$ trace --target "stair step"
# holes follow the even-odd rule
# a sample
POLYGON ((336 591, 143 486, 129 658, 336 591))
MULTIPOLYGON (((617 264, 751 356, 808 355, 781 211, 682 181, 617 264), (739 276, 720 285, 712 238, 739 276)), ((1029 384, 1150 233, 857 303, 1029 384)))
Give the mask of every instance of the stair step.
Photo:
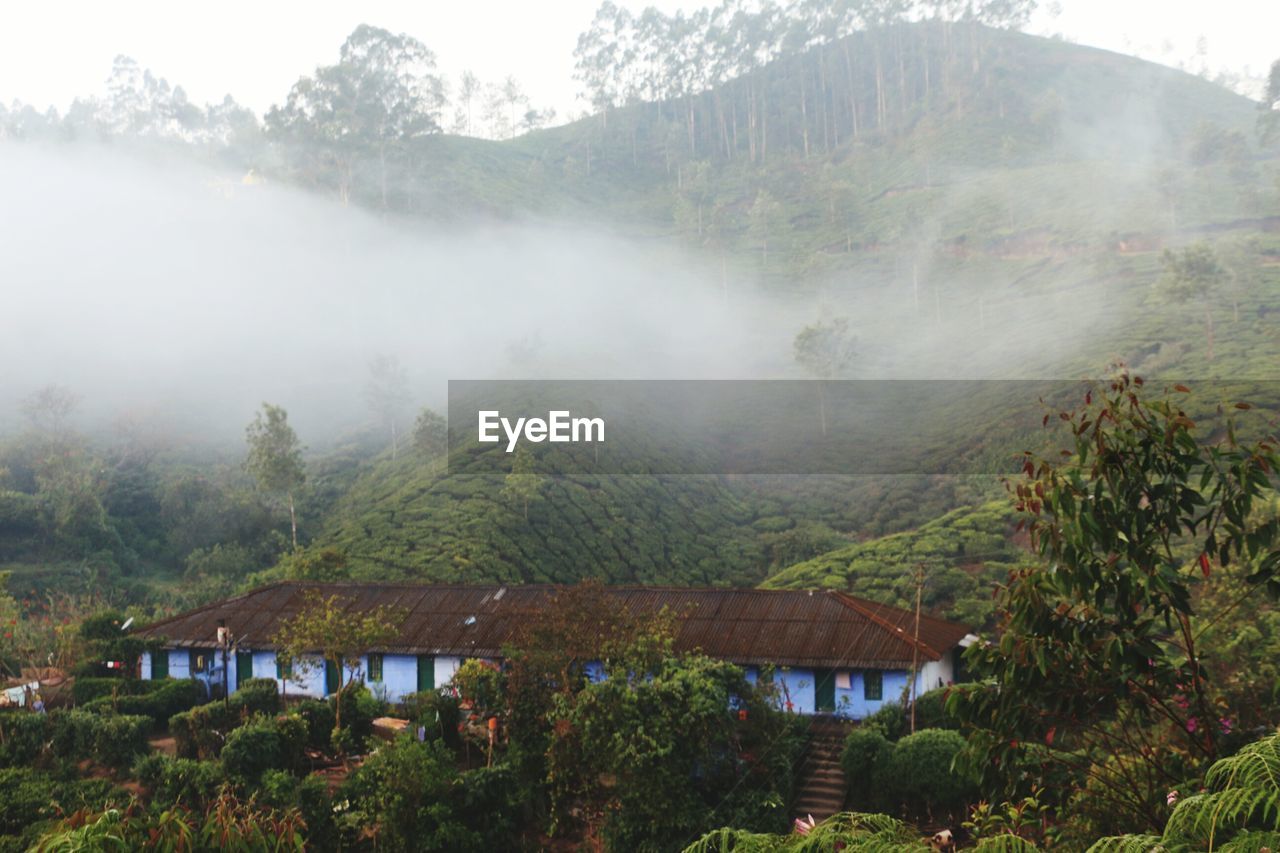
POLYGON ((797 800, 792 809, 800 812, 822 810, 827 810, 831 812, 840 811, 845 808, 845 800, 841 797, 816 797, 811 799, 797 800))
POLYGON ((811 815, 817 820, 822 820, 842 810, 845 804, 846 790, 846 780, 840 760, 843 751, 845 737, 850 729, 848 725, 828 721, 814 724, 810 731, 810 737, 797 779, 797 788, 793 811, 799 819, 811 815))
POLYGON ((843 799, 845 792, 844 785, 837 783, 831 783, 827 784, 816 784, 807 786, 803 793, 804 795, 817 794, 843 799))

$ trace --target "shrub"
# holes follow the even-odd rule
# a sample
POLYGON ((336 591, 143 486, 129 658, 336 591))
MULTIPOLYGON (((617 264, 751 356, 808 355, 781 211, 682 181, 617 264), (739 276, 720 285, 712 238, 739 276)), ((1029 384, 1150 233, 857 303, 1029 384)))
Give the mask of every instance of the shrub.
POLYGON ((966 741, 958 732, 939 729, 924 729, 903 738, 895 744, 889 762, 885 785, 899 800, 912 806, 914 811, 923 811, 932 816, 961 814, 969 802, 977 797, 977 783, 973 778, 952 768, 954 759, 966 746, 966 741))
POLYGON ((107 695, 98 697, 83 705, 84 709, 96 712, 113 711, 123 714, 146 716, 150 718, 157 729, 166 726, 173 715, 191 708, 204 699, 204 689, 200 683, 191 679, 165 680, 157 682, 142 682, 159 685, 148 692, 115 696, 107 695))
POLYGON ((454 790, 455 810, 462 823, 479 833, 479 848, 485 850, 514 849, 513 840, 518 833, 517 819, 521 812, 522 794, 513 771, 508 766, 498 765, 491 767, 483 767, 464 772, 454 790))
POLYGON ((251 678, 242 683, 229 699, 233 705, 237 703, 248 709, 249 713, 276 714, 281 710, 278 684, 275 679, 267 678, 251 678))
POLYGON ((44 751, 51 737, 51 728, 49 716, 40 714, 33 714, 24 711, 0 713, 0 767, 31 766, 44 751))
POLYGON ((959 720, 946 710, 946 701, 949 694, 950 688, 941 688, 929 691, 917 697, 915 704, 915 720, 917 730, 926 729, 959 729, 959 720))
POLYGON ((122 696, 140 695, 153 692, 166 682, 163 680, 148 680, 117 677, 83 677, 75 680, 72 686, 72 700, 79 707, 102 697, 110 697, 114 694, 122 696))
POLYGON ((166 808, 179 803, 197 808, 201 808, 215 797, 225 780, 225 776, 219 763, 172 757, 159 754, 151 754, 138 759, 133 766, 133 773, 149 792, 152 803, 166 808))
POLYGON ((172 716, 169 721, 169 730, 175 740, 176 754, 180 757, 192 759, 214 759, 220 754, 227 732, 238 723, 238 717, 233 717, 219 702, 199 706, 172 716))
POLYGON ((169 719, 169 729, 174 739, 179 757, 212 759, 220 755, 228 735, 232 730, 246 722, 255 714, 273 715, 279 712, 280 702, 276 682, 271 679, 249 679, 242 687, 226 700, 217 700, 174 715, 169 719))
POLYGON ((279 770, 267 770, 262 777, 260 785, 261 800, 264 805, 280 810, 297 809, 306 823, 307 840, 310 847, 319 850, 333 850, 339 847, 333 808, 326 781, 319 776, 309 775, 300 778, 287 772, 279 770))
POLYGON ((153 721, 146 717, 117 714, 100 714, 79 710, 57 711, 50 714, 52 730, 51 736, 54 752, 59 756, 76 760, 90 759, 107 767, 120 768, 129 766, 138 754, 144 753, 148 750, 147 736, 153 721))
POLYGON ((459 775, 452 756, 440 742, 419 742, 404 735, 373 753, 345 784, 343 791, 352 808, 344 817, 350 829, 371 825, 379 827, 379 844, 389 850, 455 850, 480 848, 479 836, 466 826, 450 806, 449 799, 459 775))
POLYGON ((330 700, 331 704, 341 701, 341 717, 344 729, 350 733, 348 749, 340 751, 352 751, 357 752, 363 749, 372 733, 372 721, 386 712, 386 705, 372 695, 368 689, 360 685, 342 691, 338 696, 330 700))
POLYGON ((322 751, 329 749, 331 735, 335 724, 335 714, 333 705, 326 701, 314 699, 308 699, 300 703, 294 708, 294 712, 307 724, 307 746, 322 751))
POLYGON ((411 723, 414 728, 420 726, 425 729, 428 738, 441 740, 451 748, 460 748, 461 742, 458 727, 460 719, 459 702, 458 698, 442 690, 429 690, 406 695, 402 701, 404 715, 411 723))
POLYGON ((256 783, 267 770, 297 771, 302 765, 302 752, 307 740, 307 723, 299 717, 290 715, 272 718, 259 716, 228 734, 222 753, 222 762, 227 775, 251 783, 256 783))
POLYGON ((878 727, 861 727, 855 729, 846 737, 841 759, 841 763, 848 786, 847 800, 855 811, 875 811, 885 801, 884 792, 885 776, 894 748, 878 727))
POLYGON ((502 673, 494 664, 478 659, 467 659, 453 675, 452 683, 466 703, 482 712, 496 708, 502 699, 503 679, 502 673))
POLYGON ((35 839, 46 822, 66 813, 85 808, 99 809, 108 803, 126 801, 129 795, 104 780, 79 780, 72 778, 62 778, 28 768, 9 768, 0 771, 0 836, 20 835, 27 843, 19 844, 17 849, 26 849, 35 839))
POLYGON ((862 728, 877 728, 889 741, 896 741, 906 733, 908 725, 906 710, 897 702, 885 705, 862 721, 862 728))

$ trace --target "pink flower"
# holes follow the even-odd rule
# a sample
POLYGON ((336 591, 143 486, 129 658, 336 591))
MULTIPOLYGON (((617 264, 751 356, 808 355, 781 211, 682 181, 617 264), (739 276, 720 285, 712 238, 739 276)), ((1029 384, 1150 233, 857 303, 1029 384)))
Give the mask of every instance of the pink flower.
POLYGON ((806 835, 815 828, 816 822, 810 813, 806 818, 796 818, 794 822, 796 833, 800 835, 806 835))
POLYGON ((1230 734, 1232 730, 1232 722, 1230 718, 1226 717, 1222 717, 1219 721, 1220 727, 1223 734, 1230 734))
POLYGON ((1176 789, 1168 792, 1166 798, 1166 802, 1169 807, 1173 807, 1179 799, 1179 793, 1176 789))
POLYGON ((1186 725, 1186 729, 1189 733, 1193 733, 1197 731, 1198 725, 1197 719, 1194 717, 1192 717, 1187 719, 1186 725))

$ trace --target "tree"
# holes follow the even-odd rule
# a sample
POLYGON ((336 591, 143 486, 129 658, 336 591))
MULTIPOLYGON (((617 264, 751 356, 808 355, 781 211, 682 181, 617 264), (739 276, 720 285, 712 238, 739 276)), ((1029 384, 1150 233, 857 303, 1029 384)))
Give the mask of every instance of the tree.
POLYGON ((1213 249, 1206 243, 1198 243, 1184 249, 1179 253, 1166 249, 1162 255, 1163 275, 1157 283, 1157 290, 1176 304, 1183 304, 1194 301, 1199 302, 1203 309, 1206 327, 1207 355, 1208 360, 1214 360, 1214 331, 1211 300, 1223 282, 1225 273, 1213 249))
POLYGON ((849 321, 841 316, 827 321, 820 321, 802 328, 796 335, 793 346, 794 356, 799 365, 819 380, 820 414, 822 434, 826 436, 827 430, 826 396, 825 383, 843 374, 853 362, 856 351, 856 339, 849 330, 849 321))
POLYGON ((288 422, 287 412, 281 407, 264 402, 254 420, 246 429, 246 438, 250 449, 245 465, 263 491, 276 496, 282 495, 286 498, 290 516, 293 549, 298 549, 297 520, 295 505, 295 494, 305 482, 305 469, 302 457, 302 448, 296 434, 288 422))
MULTIPOLYGON (((647 666, 668 650, 674 627, 669 613, 638 614, 616 606, 599 580, 585 580, 575 585, 557 589, 545 599, 518 616, 516 630, 504 648, 506 725, 510 733, 511 748, 508 757, 523 787, 546 792, 548 753, 552 738, 548 717, 558 696, 566 702, 588 684, 588 664, 624 659, 647 666), (650 661, 639 661, 643 647, 656 650, 657 656, 650 661)), ((561 776, 562 785, 572 786, 572 772, 561 776)))
POLYGON ((1261 144, 1270 145, 1280 139, 1280 58, 1271 65, 1264 96, 1259 104, 1259 108, 1262 112, 1258 120, 1258 131, 1261 144))
POLYGON ((751 235, 761 250, 762 264, 767 265, 770 240, 777 237, 783 223, 782 206, 768 190, 760 189, 750 209, 749 219, 751 235))
POLYGON ((435 75, 435 55, 415 38, 362 24, 343 42, 338 64, 317 68, 314 76, 300 78, 291 90, 284 106, 275 106, 266 114, 267 131, 296 145, 292 153, 305 161, 314 156, 320 157, 320 166, 336 174, 339 195, 345 204, 349 200, 357 161, 369 157, 377 160, 381 206, 388 207, 388 161, 413 140, 439 131, 438 116, 445 99, 442 79, 435 75))
POLYGON ((507 111, 507 126, 509 138, 514 136, 519 124, 517 115, 523 113, 522 106, 528 107, 528 99, 523 93, 518 81, 513 76, 508 75, 503 82, 500 89, 501 97, 507 111))
POLYGON ((461 76, 457 95, 458 105, 455 117, 454 132, 469 136, 473 134, 473 104, 482 93, 483 87, 479 78, 472 71, 464 71, 461 76))
POLYGON ((538 498, 545 483, 545 478, 535 471, 532 454, 523 444, 516 449, 511 472, 507 475, 501 492, 502 498, 508 502, 522 505, 524 518, 527 523, 530 502, 538 498))
POLYGON ((64 386, 53 384, 42 387, 22 401, 21 408, 31 427, 48 441, 60 444, 67 436, 70 430, 69 421, 80 401, 79 395, 64 386))
POLYGON ((17 659, 22 646, 20 621, 22 616, 18 603, 7 590, 8 581, 11 573, 3 570, 0 574, 0 674, 7 678, 17 676, 21 668, 21 662, 17 659))
POLYGON ((328 547, 319 549, 300 549, 286 556, 280 564, 284 577, 291 580, 318 582, 330 582, 350 580, 347 553, 339 548, 328 547))
POLYGON ((361 664, 361 656, 370 651, 385 647, 398 637, 400 624, 406 616, 403 610, 388 606, 366 609, 356 608, 354 599, 335 594, 326 596, 317 590, 308 590, 304 596, 303 604, 295 615, 282 621, 272 640, 279 657, 305 666, 308 655, 318 653, 324 662, 332 664, 337 671, 339 683, 335 701, 336 706, 335 733, 341 730, 342 693, 352 681, 361 664))
POLYGON ((369 375, 365 389, 366 401, 377 419, 390 433, 393 459, 398 457, 399 431, 399 422, 409 401, 409 385, 407 372, 396 356, 378 355, 369 365, 369 375))
POLYGON ((1113 819, 1157 828, 1166 809, 1165 791, 1196 775, 1219 755, 1225 730, 1222 686, 1209 673, 1194 598, 1216 570, 1234 561, 1247 564, 1250 587, 1236 603, 1211 615, 1216 622, 1262 589, 1280 595, 1279 519, 1267 503, 1276 500, 1274 477, 1280 458, 1270 443, 1239 443, 1231 419, 1219 427, 1223 439, 1210 443, 1198 437, 1195 423, 1171 399, 1149 399, 1141 379, 1124 374, 1086 393, 1083 404, 1060 415, 1070 434, 1071 448, 1049 458, 1026 456, 1023 478, 1011 486, 1040 564, 1013 571, 997 600, 998 640, 972 646, 965 660, 984 685, 954 690, 948 708, 969 723, 972 758, 992 784, 1013 784, 1020 774, 1041 766, 1056 766, 1080 777, 1091 807, 1113 819))
POLYGON ((412 440, 414 449, 428 459, 433 460, 437 457, 447 452, 448 446, 447 420, 436 412, 428 408, 423 408, 419 414, 414 425, 412 440))

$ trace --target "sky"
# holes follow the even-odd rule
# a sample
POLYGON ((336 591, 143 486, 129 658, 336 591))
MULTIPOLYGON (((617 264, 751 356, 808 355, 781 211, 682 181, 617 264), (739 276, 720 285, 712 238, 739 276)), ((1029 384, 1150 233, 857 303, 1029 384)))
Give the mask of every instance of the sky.
MULTIPOLYGON (((361 22, 416 36, 437 53, 440 70, 453 79, 467 69, 494 83, 513 74, 538 108, 554 107, 561 119, 582 111, 584 104, 576 98, 572 54, 578 33, 586 29, 600 0, 490 0, 468 3, 433 0, 366 0, 342 3, 307 0, 221 0, 217 3, 176 3, 171 0, 127 0, 110 4, 95 0, 0 3, 0 102, 19 101, 64 109, 76 95, 101 94, 114 57, 124 53, 174 84, 181 84, 196 103, 219 101, 228 93, 259 113, 282 100, 297 77, 336 59, 340 43, 361 22)), ((1216 0, 1209 15, 1205 4, 1154 0, 1063 0, 1042 6, 1029 30, 1043 35, 1059 33, 1077 42, 1138 55, 1175 66, 1181 63, 1238 71, 1247 67, 1259 77, 1280 52, 1273 36, 1280 23, 1280 5, 1251 0, 1216 0), (1207 51, 1196 60, 1201 38, 1207 51)), ((633 10, 652 4, 668 12, 705 5, 695 0, 620 0, 633 10)))

